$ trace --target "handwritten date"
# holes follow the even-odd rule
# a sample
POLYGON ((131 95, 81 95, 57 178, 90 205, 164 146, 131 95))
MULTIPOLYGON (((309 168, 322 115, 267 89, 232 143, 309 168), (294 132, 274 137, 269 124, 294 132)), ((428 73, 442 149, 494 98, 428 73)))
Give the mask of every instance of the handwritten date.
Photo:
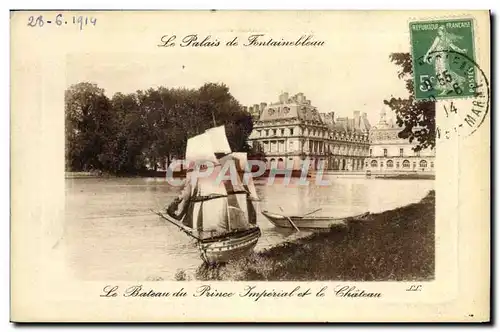
POLYGON ((69 24, 77 27, 82 31, 84 27, 91 26, 95 26, 97 22, 97 18, 93 17, 83 16, 70 16, 66 17, 61 14, 57 14, 54 19, 47 17, 42 16, 44 15, 34 16, 29 16, 27 26, 32 27, 43 27, 47 25, 47 24, 52 25, 61 26, 69 24))

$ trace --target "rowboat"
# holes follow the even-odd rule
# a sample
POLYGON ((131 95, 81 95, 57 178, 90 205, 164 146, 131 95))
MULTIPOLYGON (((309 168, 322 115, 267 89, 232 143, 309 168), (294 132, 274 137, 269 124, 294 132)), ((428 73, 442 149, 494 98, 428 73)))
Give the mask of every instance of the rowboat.
POLYGON ((284 216, 284 215, 263 210, 261 213, 271 222, 274 226, 284 228, 307 229, 326 229, 337 226, 345 226, 350 219, 360 219, 365 217, 369 215, 368 212, 361 214, 348 217, 343 217, 339 218, 318 216, 312 216, 308 217, 304 216, 284 216))

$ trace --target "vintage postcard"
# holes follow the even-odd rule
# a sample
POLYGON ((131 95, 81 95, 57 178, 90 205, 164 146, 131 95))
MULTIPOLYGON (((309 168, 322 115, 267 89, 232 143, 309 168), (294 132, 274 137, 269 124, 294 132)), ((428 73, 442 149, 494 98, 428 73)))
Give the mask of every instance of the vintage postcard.
POLYGON ((490 12, 482 11, 11 11, 11 115, 12 121, 11 320, 17 322, 488 322, 490 318, 490 12))

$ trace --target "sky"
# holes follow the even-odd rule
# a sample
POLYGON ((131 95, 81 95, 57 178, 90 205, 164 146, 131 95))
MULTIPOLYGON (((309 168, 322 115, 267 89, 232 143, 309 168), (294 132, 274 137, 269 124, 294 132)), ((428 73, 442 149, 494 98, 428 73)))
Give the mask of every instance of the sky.
MULTIPOLYGON (((185 48, 175 47, 166 49, 157 47, 149 49, 129 47, 129 51, 111 52, 105 50, 83 54, 70 54, 67 58, 67 85, 85 81, 94 82, 104 89, 109 97, 118 92, 126 93, 157 86, 197 88, 207 82, 222 82, 229 86, 231 92, 241 104, 249 106, 262 102, 276 102, 280 93, 285 91, 292 95, 302 91, 321 112, 335 111, 336 116, 352 116, 353 111, 367 112, 371 124, 378 122, 380 111, 384 107, 383 100, 395 96, 407 96, 404 84, 397 76, 398 67, 389 60, 390 52, 410 52, 407 17, 398 18, 391 15, 391 22, 402 27, 396 30, 392 25, 386 24, 387 14, 362 13, 351 16, 338 16, 337 20, 317 18, 317 23, 290 22, 290 26, 285 25, 270 26, 265 29, 248 30, 243 28, 236 30, 220 26, 218 30, 197 34, 200 39, 208 35, 222 43, 236 35, 243 44, 251 33, 264 33, 262 40, 283 38, 293 40, 304 34, 311 34, 315 40, 325 41, 325 46, 312 48, 296 47, 247 47, 185 48), (329 30, 323 29, 327 23, 329 30)), ((389 112, 388 119, 394 116, 389 112)), ((186 35, 179 32, 179 37, 186 35)))

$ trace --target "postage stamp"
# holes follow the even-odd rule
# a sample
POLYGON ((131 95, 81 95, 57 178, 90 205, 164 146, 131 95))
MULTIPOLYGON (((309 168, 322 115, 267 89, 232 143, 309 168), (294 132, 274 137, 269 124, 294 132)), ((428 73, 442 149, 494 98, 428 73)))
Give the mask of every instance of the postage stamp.
POLYGON ((490 11, 212 11, 11 11, 11 147, 10 182, 11 296, 11 322, 231 322, 486 322, 490 320, 490 81, 490 11))
POLYGON ((415 99, 425 99, 434 97, 440 99, 471 97, 476 94, 476 77, 477 73, 474 67, 467 66, 467 61, 461 61, 445 55, 453 52, 458 55, 464 55, 474 62, 474 36, 472 19, 454 19, 450 20, 420 21, 410 22, 410 29, 414 77, 415 99))

